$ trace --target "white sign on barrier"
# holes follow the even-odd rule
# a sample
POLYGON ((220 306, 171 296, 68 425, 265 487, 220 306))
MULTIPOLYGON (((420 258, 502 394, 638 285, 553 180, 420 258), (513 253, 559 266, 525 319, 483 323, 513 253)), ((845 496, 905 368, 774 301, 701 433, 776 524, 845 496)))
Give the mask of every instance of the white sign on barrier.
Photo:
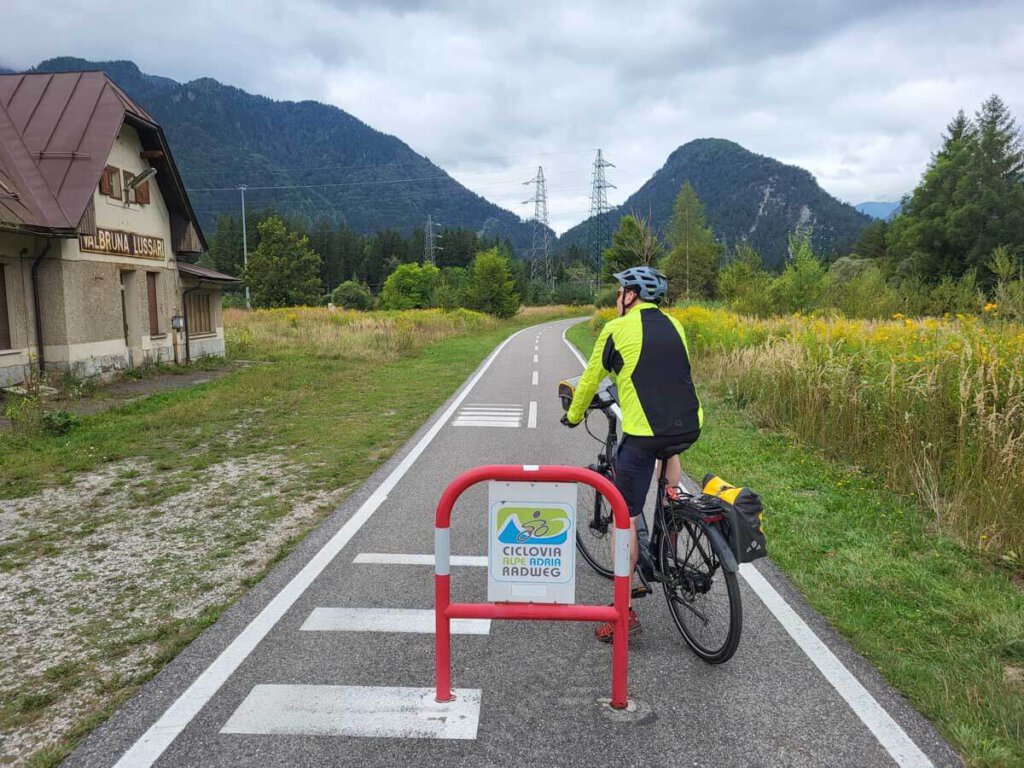
POLYGON ((492 602, 521 602, 575 604, 575 544, 577 487, 575 483, 546 483, 491 481, 488 488, 489 521, 488 552, 488 600, 492 602))

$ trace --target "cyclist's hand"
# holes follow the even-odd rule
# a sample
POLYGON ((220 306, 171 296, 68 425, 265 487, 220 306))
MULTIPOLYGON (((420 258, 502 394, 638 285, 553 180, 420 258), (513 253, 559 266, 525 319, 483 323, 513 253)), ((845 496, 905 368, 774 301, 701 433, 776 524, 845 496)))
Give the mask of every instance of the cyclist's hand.
POLYGON ((574 423, 568 420, 568 414, 563 414, 560 420, 561 424, 569 428, 574 428, 578 426, 580 422, 574 423))

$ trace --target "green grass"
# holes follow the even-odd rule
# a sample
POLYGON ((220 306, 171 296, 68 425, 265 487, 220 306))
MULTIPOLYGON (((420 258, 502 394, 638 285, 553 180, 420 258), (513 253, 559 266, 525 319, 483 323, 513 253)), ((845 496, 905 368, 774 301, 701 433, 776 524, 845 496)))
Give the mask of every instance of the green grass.
MULTIPOLYGON (((959 750, 971 766, 1024 766, 1024 691, 1004 681, 1006 667, 1024 667, 1024 595, 1006 571, 930 529, 923 509, 887 491, 871 475, 825 460, 818 452, 802 447, 790 436, 759 429, 743 411, 712 392, 701 390, 706 422, 700 441, 684 455, 684 466, 698 478, 708 470, 758 491, 766 503, 765 525, 770 555, 816 608, 959 750)), ((569 330, 568 338, 587 355, 595 341, 584 323, 569 330)), ((695 363, 695 380, 700 384, 699 363, 695 363)))
MULTIPOLYGON (((58 437, 41 433, 5 435, 0 447, 0 499, 32 495, 47 486, 62 484, 105 463, 131 458, 145 463, 141 469, 123 468, 117 481, 131 484, 132 501, 143 511, 189 487, 205 469, 225 461, 255 455, 280 455, 299 480, 289 481, 275 499, 253 499, 257 522, 278 519, 315 491, 354 488, 402 445, 502 339, 520 328, 571 314, 564 311, 536 312, 489 326, 490 330, 458 336, 401 351, 399 359, 359 360, 290 355, 262 364, 242 367, 216 380, 190 388, 158 394, 114 410, 85 417, 69 434, 58 437)), ((109 617, 98 616, 81 638, 83 664, 45 671, 37 680, 25 680, 0 703, 0 731, 35 722, 67 690, 98 677, 87 660, 119 658, 136 649, 147 649, 146 662, 138 674, 103 679, 75 722, 61 732, 49 733, 46 745, 27 758, 29 766, 56 766, 76 744, 219 616, 231 601, 204 609, 200 615, 139 626, 136 632, 112 636, 107 629, 109 617)), ((55 554, 64 542, 85 537, 99 525, 111 523, 101 503, 79 511, 78 524, 61 529, 60 535, 31 535, 0 548, 0 570, 14 570, 37 558, 55 554)), ((126 586, 124 611, 130 612, 132 599, 162 606, 168 615, 205 583, 201 565, 195 572, 183 573, 168 593, 154 595, 140 586, 126 586)), ((330 510, 323 510, 268 557, 266 566, 247 560, 244 586, 256 584, 330 510)), ((231 533, 224 546, 212 552, 210 559, 236 558, 238 550, 260 534, 251 528, 231 533)), ((209 525, 228 530, 220 515, 231 510, 211 497, 209 525)))

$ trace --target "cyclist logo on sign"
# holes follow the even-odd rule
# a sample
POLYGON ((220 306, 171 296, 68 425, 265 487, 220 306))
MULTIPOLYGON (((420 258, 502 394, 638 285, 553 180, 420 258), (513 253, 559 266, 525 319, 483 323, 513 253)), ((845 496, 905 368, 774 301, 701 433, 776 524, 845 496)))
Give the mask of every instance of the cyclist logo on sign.
POLYGON ((498 517, 499 541, 505 544, 520 544, 524 543, 556 545, 566 543, 570 522, 564 511, 560 509, 510 508, 503 508, 498 517))

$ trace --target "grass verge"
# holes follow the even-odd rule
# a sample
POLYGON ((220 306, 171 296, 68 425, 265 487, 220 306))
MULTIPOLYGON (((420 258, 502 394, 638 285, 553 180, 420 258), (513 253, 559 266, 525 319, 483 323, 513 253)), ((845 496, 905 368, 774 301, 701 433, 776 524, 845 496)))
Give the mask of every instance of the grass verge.
MULTIPOLYGON (((816 608, 880 671, 887 681, 906 696, 974 766, 1024 766, 1024 690, 1019 676, 1024 665, 1024 595, 1004 571, 947 537, 934 533, 923 508, 885 490, 871 474, 828 461, 787 435, 757 428, 746 413, 714 393, 701 389, 706 424, 701 439, 684 457, 684 465, 699 477, 707 470, 759 490, 766 504, 765 525, 771 557, 816 608)), ((595 341, 586 323, 571 328, 567 336, 587 356, 595 341)), ((695 364, 695 381, 701 383, 699 362, 695 364)))
POLYGON ((229 342, 260 361, 189 389, 165 392, 117 409, 84 417, 68 435, 12 434, 0 441, 0 648, 0 763, 51 767, 194 638, 289 551, 353 489, 401 446, 503 338, 520 328, 580 310, 527 311, 505 323, 467 314, 399 313, 332 320, 325 310, 248 316, 254 324, 229 329, 229 342), (281 342, 282 332, 294 335, 302 343, 281 342))

